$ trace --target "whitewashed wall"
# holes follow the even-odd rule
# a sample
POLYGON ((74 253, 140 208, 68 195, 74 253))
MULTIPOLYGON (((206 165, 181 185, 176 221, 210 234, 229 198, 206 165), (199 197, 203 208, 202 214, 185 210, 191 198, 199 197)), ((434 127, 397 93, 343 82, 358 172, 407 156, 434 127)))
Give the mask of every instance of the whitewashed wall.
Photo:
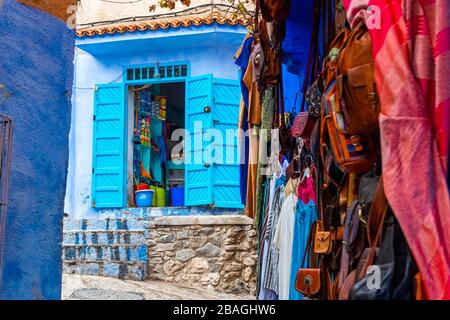
MULTIPOLYGON (((133 3, 129 3, 131 0, 113 0, 118 3, 113 3, 100 0, 80 0, 77 12, 77 24, 86 24, 95 23, 101 21, 111 21, 120 19, 137 17, 168 13, 174 14, 190 9, 194 15, 196 14, 205 15, 207 10, 213 10, 213 5, 221 6, 222 10, 226 10, 226 6, 230 5, 229 0, 191 0, 191 4, 188 8, 180 3, 179 2, 174 10, 160 8, 158 5, 159 0, 143 0, 133 3), (156 10, 151 13, 149 9, 151 5, 156 5, 156 10), (209 5, 209 7, 205 7, 205 5, 209 5)), ((249 6, 251 9, 253 6, 249 6)))

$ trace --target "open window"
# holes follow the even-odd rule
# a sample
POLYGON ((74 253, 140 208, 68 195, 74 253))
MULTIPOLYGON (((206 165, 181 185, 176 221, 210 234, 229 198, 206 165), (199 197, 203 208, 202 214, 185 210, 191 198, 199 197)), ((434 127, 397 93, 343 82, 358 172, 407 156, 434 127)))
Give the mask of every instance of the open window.
POLYGON ((175 131, 182 132, 185 127, 185 82, 166 82, 128 86, 128 127, 127 134, 129 138, 127 147, 128 155, 127 161, 128 167, 127 174, 127 205, 132 206, 136 205, 135 194, 136 190, 154 189, 153 198, 153 206, 159 207, 178 206, 184 206, 184 149, 176 146, 184 140, 182 134, 176 142, 171 139, 175 131))
MULTIPOLYGON (((213 75, 143 81, 142 77, 146 76, 140 68, 138 83, 98 85, 95 91, 92 181, 92 208, 113 208, 132 207, 136 205, 135 191, 145 189, 154 189, 152 206, 158 207, 181 206, 210 206, 226 208, 242 208, 239 183, 239 156, 237 131, 240 97, 240 89, 237 81, 213 78, 213 75), (202 131, 196 131, 199 124, 202 131)), ((136 70, 132 74, 136 78, 136 70)), ((127 72, 127 79, 131 76, 127 72)))

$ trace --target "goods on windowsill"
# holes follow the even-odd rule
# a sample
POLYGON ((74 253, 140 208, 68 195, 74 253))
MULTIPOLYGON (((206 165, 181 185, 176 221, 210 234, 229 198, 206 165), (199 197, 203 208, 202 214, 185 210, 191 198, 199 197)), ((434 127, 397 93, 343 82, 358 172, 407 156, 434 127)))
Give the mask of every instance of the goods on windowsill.
POLYGON ((154 99, 151 104, 151 117, 154 118, 159 118, 160 110, 160 104, 159 97, 157 96, 155 96, 154 99))
POLYGON ((146 117, 146 118, 141 120, 140 137, 140 141, 141 145, 145 146, 150 147, 150 117, 146 117))
POLYGON ((135 192, 136 194, 136 206, 139 207, 148 207, 152 206, 153 202, 153 200, 154 190, 148 189, 144 190, 139 190, 135 192))
POLYGON ((184 206, 184 187, 172 187, 171 190, 171 205, 174 207, 184 206))
POLYGON ((161 152, 160 149, 153 139, 151 139, 151 145, 152 151, 156 153, 160 153, 161 152))
POLYGON ((166 119, 167 111, 167 97, 165 96, 155 96, 154 95, 153 100, 151 103, 151 107, 150 114, 152 118, 159 119, 163 121, 167 120, 166 119))
POLYGON ((160 96, 159 99, 159 118, 164 121, 166 120, 167 100, 166 96, 160 96))
POLYGON ((140 164, 141 177, 142 177, 152 180, 153 178, 150 172, 147 171, 144 166, 142 162, 140 164))

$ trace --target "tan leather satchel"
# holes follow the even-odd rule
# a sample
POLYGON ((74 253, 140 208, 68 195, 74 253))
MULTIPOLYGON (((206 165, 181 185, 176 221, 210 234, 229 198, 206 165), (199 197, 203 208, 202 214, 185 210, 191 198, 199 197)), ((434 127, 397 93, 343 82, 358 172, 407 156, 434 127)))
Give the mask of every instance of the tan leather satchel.
POLYGON ((330 231, 316 231, 314 245, 314 252, 318 254, 329 254, 332 252, 333 246, 332 232, 330 231))
MULTIPOLYGON (((328 134, 329 144, 336 162, 342 171, 357 174, 368 172, 376 164, 376 144, 374 138, 364 135, 350 134, 346 132, 346 122, 342 115, 341 110, 344 108, 340 105, 341 100, 337 98, 337 87, 336 82, 332 82, 326 91, 323 98, 324 102, 321 116, 322 120, 321 125, 321 135, 322 139, 328 134)), ((325 164, 325 156, 327 153, 327 145, 322 142, 321 147, 321 154, 322 160, 325 164)))
POLYGON ((377 134, 379 126, 378 123, 378 118, 380 111, 380 104, 376 88, 374 73, 374 66, 372 54, 372 42, 367 27, 362 22, 352 30, 346 44, 341 50, 337 58, 337 95, 340 100, 342 117, 345 124, 345 133, 352 134, 377 134))

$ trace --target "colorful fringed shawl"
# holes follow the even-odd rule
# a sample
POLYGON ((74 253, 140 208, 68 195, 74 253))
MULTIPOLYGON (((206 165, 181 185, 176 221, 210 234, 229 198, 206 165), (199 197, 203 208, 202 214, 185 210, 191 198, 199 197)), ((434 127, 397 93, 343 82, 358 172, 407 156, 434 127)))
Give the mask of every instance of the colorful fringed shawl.
POLYGON ((362 18, 376 26, 375 17, 380 7, 379 28, 371 28, 370 32, 373 43, 373 52, 377 85, 381 101, 381 110, 380 120, 384 184, 387 198, 401 226, 421 273, 425 292, 428 299, 450 299, 450 203, 446 176, 450 128, 450 0, 343 0, 349 22, 353 25, 362 18))

